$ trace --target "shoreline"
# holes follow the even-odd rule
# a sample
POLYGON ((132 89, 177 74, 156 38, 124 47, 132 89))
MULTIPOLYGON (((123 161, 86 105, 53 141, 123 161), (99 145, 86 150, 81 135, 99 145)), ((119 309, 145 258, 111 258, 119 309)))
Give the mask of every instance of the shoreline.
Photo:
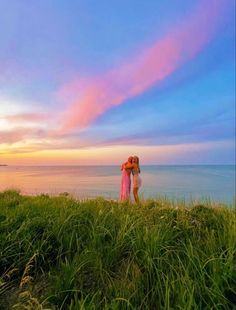
MULTIPOLYGON (((232 202, 228 202, 211 199, 210 197, 190 198, 180 197, 182 198, 172 197, 164 194, 162 195, 157 195, 156 197, 142 198, 140 196, 140 205, 145 204, 151 201, 160 201, 164 203, 167 202, 172 205, 176 207, 178 204, 192 207, 195 205, 204 204, 209 206, 210 205, 216 207, 226 207, 232 209, 236 208, 236 197, 232 197, 232 202)), ((100 195, 94 196, 81 196, 65 191, 66 192, 50 193, 45 192, 35 193, 31 193, 15 188, 10 188, 3 190, 0 189, 0 194, 7 192, 11 193, 11 192, 19 194, 20 196, 29 197, 43 197, 54 198, 63 197, 80 202, 86 202, 97 200, 102 200, 110 202, 114 202, 118 204, 122 204, 118 197, 116 198, 112 197, 108 197, 100 195)), ((131 198, 129 202, 131 204, 136 205, 133 197, 131 192, 131 198)))

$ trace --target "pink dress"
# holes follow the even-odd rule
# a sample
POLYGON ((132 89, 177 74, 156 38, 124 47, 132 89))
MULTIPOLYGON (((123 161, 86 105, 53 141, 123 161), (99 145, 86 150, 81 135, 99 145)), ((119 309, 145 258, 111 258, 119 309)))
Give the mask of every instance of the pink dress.
POLYGON ((121 181, 120 196, 120 201, 125 201, 130 199, 131 182, 131 180, 130 176, 126 171, 124 168, 122 171, 121 181))

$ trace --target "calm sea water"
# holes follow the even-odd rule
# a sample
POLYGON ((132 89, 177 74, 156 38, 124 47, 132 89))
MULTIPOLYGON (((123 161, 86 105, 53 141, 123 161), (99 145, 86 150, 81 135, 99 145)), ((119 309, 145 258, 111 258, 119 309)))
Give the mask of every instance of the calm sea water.
MULTIPOLYGON (((18 189, 25 194, 37 194, 41 193, 58 194, 63 192, 67 192, 79 198, 88 198, 100 196, 108 198, 117 199, 119 195, 120 179, 121 174, 118 166, 17 166, 0 166, 0 190, 12 188, 18 189)), ((202 165, 193 166, 142 166, 141 176, 143 185, 140 190, 140 195, 144 198, 148 198, 160 196, 167 196, 171 198, 184 199, 210 199, 223 202, 232 203, 235 198, 235 165, 202 165)))

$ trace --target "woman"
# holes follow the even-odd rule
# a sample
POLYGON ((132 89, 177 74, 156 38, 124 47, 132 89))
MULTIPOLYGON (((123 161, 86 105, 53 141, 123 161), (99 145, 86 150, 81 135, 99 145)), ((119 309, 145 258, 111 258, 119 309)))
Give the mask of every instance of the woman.
POLYGON ((133 162, 128 162, 124 164, 125 169, 129 169, 132 171, 133 177, 133 192, 134 198, 136 203, 139 203, 139 198, 138 193, 139 189, 141 186, 141 179, 139 175, 141 171, 140 168, 139 163, 139 159, 137 156, 133 156, 132 161, 133 162))
POLYGON ((131 177, 130 179, 131 172, 131 168, 128 167, 128 165, 132 165, 132 162, 133 158, 131 155, 128 159, 128 161, 121 166, 122 175, 121 180, 120 197, 120 201, 127 201, 130 199, 131 183, 131 177))
POLYGON ((140 169, 139 162, 139 158, 137 156, 133 156, 132 164, 133 166, 132 170, 133 178, 133 192, 134 198, 136 203, 139 203, 139 197, 138 193, 139 189, 141 186, 141 179, 139 175, 141 171, 140 169))

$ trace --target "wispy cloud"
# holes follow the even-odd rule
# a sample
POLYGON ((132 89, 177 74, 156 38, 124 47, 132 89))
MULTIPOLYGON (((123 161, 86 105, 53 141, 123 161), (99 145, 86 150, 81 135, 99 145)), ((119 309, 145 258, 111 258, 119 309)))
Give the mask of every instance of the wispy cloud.
POLYGON ((232 141, 216 141, 218 142, 206 143, 196 143, 172 145, 150 146, 122 146, 91 148, 86 148, 82 150, 73 149, 55 150, 48 150, 31 152, 29 148, 25 147, 24 152, 18 152, 18 149, 13 149, 9 152, 5 153, 0 150, 0 160, 5 163, 11 164, 9 163, 20 164, 24 163, 31 164, 50 164, 55 165, 55 163, 60 164, 81 164, 120 164, 122 158, 125 159, 131 154, 138 154, 141 160, 141 164, 148 163, 161 163, 165 164, 182 163, 197 163, 208 162, 212 163, 212 157, 215 163, 225 163, 225 156, 229 156, 229 162, 233 162, 233 158, 235 146, 232 141))
POLYGON ((41 129, 33 128, 32 127, 29 131, 29 128, 23 128, 19 127, 21 128, 14 128, 13 130, 1 131, 0 129, 0 144, 13 144, 20 141, 23 141, 28 138, 34 138, 38 139, 43 136, 45 136, 45 131, 41 129))
POLYGON ((154 85, 163 80, 182 65, 197 55, 212 38, 221 20, 224 10, 228 3, 226 0, 212 0, 210 1, 201 1, 200 4, 189 18, 177 25, 167 34, 161 39, 155 42, 150 46, 144 48, 135 53, 133 57, 124 61, 121 65, 99 76, 89 79, 81 84, 79 82, 72 85, 70 89, 70 85, 65 85, 72 91, 76 92, 75 98, 63 113, 63 123, 61 128, 61 132, 69 132, 79 128, 84 128, 112 107, 123 103, 128 99, 144 92, 154 85))
POLYGON ((0 119, 2 119, 6 120, 10 122, 31 122, 47 120, 49 117, 47 114, 43 113, 20 113, 18 114, 8 115, 4 116, 0 116, 0 119))

